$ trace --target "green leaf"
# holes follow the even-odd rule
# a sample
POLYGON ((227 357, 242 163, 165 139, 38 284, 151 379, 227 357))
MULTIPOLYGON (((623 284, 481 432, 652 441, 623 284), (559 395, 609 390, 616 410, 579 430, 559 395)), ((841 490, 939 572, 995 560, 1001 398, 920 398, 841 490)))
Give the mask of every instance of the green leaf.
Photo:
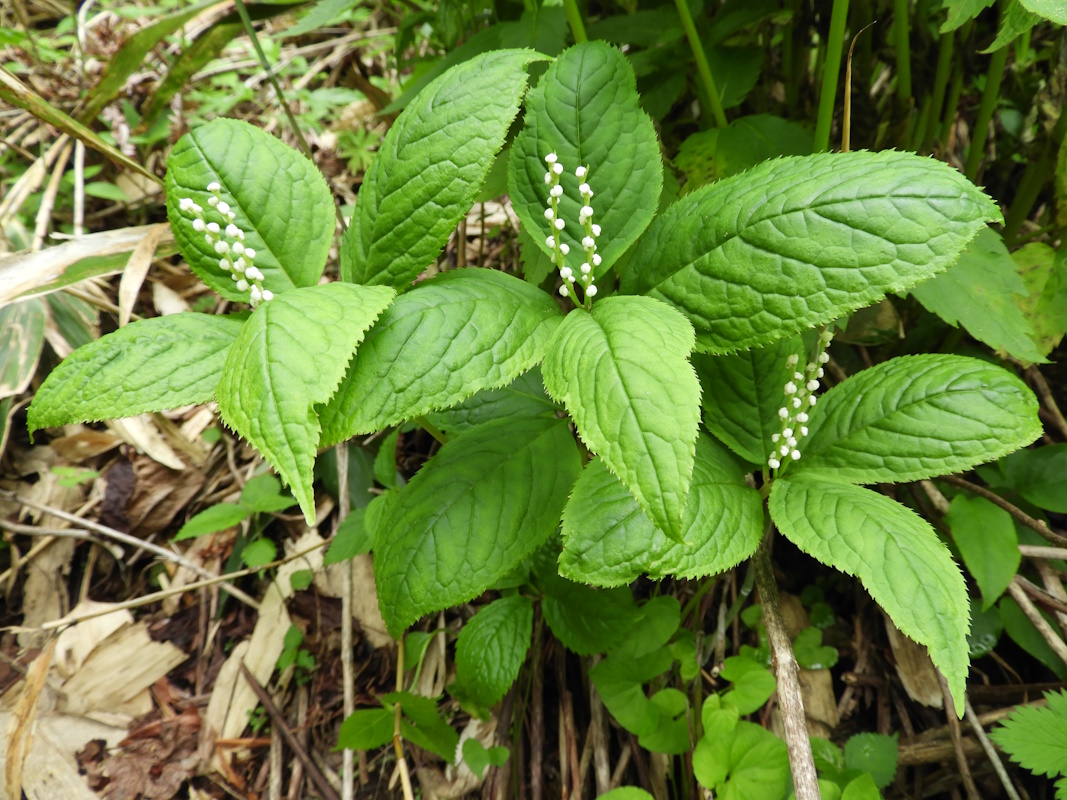
POLYGON ((274 543, 270 539, 261 538, 247 544, 241 552, 241 558, 246 567, 256 569, 264 566, 274 561, 277 556, 277 549, 274 543))
POLYGON ((967 22, 975 18, 986 8, 993 4, 994 0, 946 0, 944 7, 948 13, 947 18, 940 28, 940 33, 946 33, 957 29, 967 22))
POLYGON ((1034 331, 1017 305, 1016 296, 1026 296, 1027 290, 1001 237, 991 229, 985 227, 970 244, 957 263, 945 272, 911 290, 911 294, 927 309, 952 326, 961 325, 976 338, 996 350, 1002 350, 1022 360, 1043 363, 1047 361, 1034 343, 1034 331))
POLYGON ((452 434, 461 433, 475 426, 495 419, 520 417, 553 416, 560 407, 545 394, 540 367, 535 367, 500 389, 482 390, 448 409, 428 414, 427 418, 438 428, 452 434))
POLYGON ((174 537, 174 541, 180 541, 222 531, 237 525, 252 514, 251 510, 243 505, 228 503, 220 503, 209 507, 195 515, 185 523, 174 537))
POLYGON ((693 346, 692 329, 681 315, 663 304, 649 299, 613 296, 595 303, 591 314, 579 310, 566 316, 545 357, 543 368, 545 386, 551 396, 565 404, 583 440, 623 482, 655 525, 674 540, 682 540, 682 521, 692 474, 699 415, 700 387, 687 358, 693 346))
POLYGON ((222 378, 216 390, 219 411, 226 423, 255 446, 292 490, 309 524, 314 524, 313 466, 320 435, 319 423, 313 407, 328 400, 336 390, 348 362, 369 327, 391 300, 394 292, 386 287, 363 287, 339 282, 288 291, 260 305, 245 324, 227 356, 222 378))
POLYGON ((247 292, 238 292, 230 273, 219 266, 219 257, 204 235, 193 230, 193 218, 179 209, 179 201, 187 196, 203 207, 205 221, 225 224, 220 214, 208 205, 208 185, 214 181, 221 184, 221 197, 236 215, 234 224, 245 233, 244 245, 256 251, 255 264, 264 274, 263 286, 278 295, 295 287, 310 287, 318 284, 333 237, 335 222, 332 196, 324 178, 313 163, 275 137, 247 123, 226 119, 217 119, 186 134, 176 143, 167 160, 166 188, 168 217, 175 237, 189 265, 208 286, 230 300, 248 302, 247 292))
POLYGON ((638 742, 641 747, 652 752, 680 755, 688 752, 691 748, 688 715, 689 706, 687 696, 682 692, 673 688, 667 688, 656 692, 649 700, 660 712, 660 723, 654 730, 639 736, 638 742))
POLYGON ((44 301, 40 299, 30 299, 23 301, 0 306, 0 398, 9 397, 20 394, 27 389, 36 372, 40 355, 45 339, 45 331, 47 318, 44 301))
POLYGON ((1001 465, 1009 485, 1027 500, 1040 508, 1057 513, 1067 513, 1067 444, 1060 443, 1019 451, 1002 460, 1001 465))
POLYGON ((1067 25, 1067 3, 1062 0, 1018 0, 1028 11, 1060 26, 1067 25))
POLYGON ((840 748, 830 740, 818 737, 811 737, 810 740, 813 752, 815 767, 821 772, 832 771, 839 771, 845 769, 844 755, 840 748))
POLYGON ((455 730, 440 717, 435 700, 405 691, 386 694, 382 698, 383 703, 392 704, 400 703, 405 720, 401 723, 403 736, 422 748, 435 753, 449 763, 454 763, 456 755, 459 737, 455 730))
POLYGON ((985 361, 952 355, 928 354, 895 358, 860 372, 828 391, 811 413, 810 435, 800 443, 803 460, 789 466, 791 472, 858 483, 897 482, 916 480, 968 469, 1027 445, 1043 433, 1035 395, 1014 375, 985 361))
POLYGON ((697 439, 694 472, 682 527, 684 543, 673 542, 650 522, 626 487, 597 458, 589 463, 576 483, 563 516, 563 552, 559 561, 560 575, 601 586, 626 585, 646 572, 654 580, 670 576, 691 579, 726 571, 753 554, 763 534, 762 502, 757 491, 746 484, 743 471, 723 448, 704 435, 697 439))
POLYGON ((84 185, 85 195, 127 204, 129 200, 126 194, 118 185, 105 182, 91 182, 84 185))
POLYGON ((287 38, 304 35, 319 28, 325 27, 337 21, 357 4, 359 0, 318 0, 292 25, 281 29, 280 33, 287 38))
POLYGON ((565 170, 560 178, 564 191, 559 203, 560 217, 568 226, 559 234, 575 253, 582 252, 581 240, 585 234, 578 222, 581 201, 577 186, 586 180, 593 191, 594 221, 603 227, 597 250, 602 260, 595 274, 601 275, 626 251, 646 227, 655 213, 663 180, 660 150, 652 120, 641 110, 632 68, 621 51, 602 42, 591 41, 574 46, 560 55, 528 97, 524 126, 514 144, 509 171, 509 192, 516 212, 523 226, 547 254, 546 237, 553 232, 544 216, 550 187, 544 182, 546 154, 556 153, 565 170), (581 165, 590 170, 585 178, 575 177, 575 169, 581 165))
POLYGON ((1044 696, 1048 704, 1046 708, 1022 706, 1013 711, 989 736, 1008 753, 1012 760, 1034 773, 1048 777, 1067 774, 1067 692, 1047 692, 1044 696))
POLYGON ((783 389, 795 371, 786 364, 789 355, 804 353, 801 337, 789 337, 765 346, 731 354, 711 355, 695 353, 691 360, 701 382, 705 427, 737 454, 752 464, 763 464, 772 449, 772 436, 782 430, 778 410, 785 400, 783 389))
POLYGON ((1035 334, 1035 342, 1040 352, 1046 356, 1059 344, 1067 330, 1067 258, 1067 251, 1057 252, 1043 242, 1032 242, 1014 252, 1012 256, 1018 266, 1019 274, 1027 288, 1027 296, 1015 299, 1029 322, 1035 334))
POLYGON ((533 626, 533 608, 530 599, 522 596, 503 597, 482 608, 461 630, 456 643, 456 679, 450 690, 453 695, 483 707, 490 707, 501 699, 514 682, 525 660, 531 641, 533 626))
POLYGON ((739 720, 739 710, 733 706, 724 706, 720 695, 713 694, 708 696, 704 702, 701 712, 701 719, 704 737, 714 740, 723 737, 729 737, 735 729, 739 720))
POLYGON ((481 778, 486 770, 490 765, 501 766, 506 762, 510 753, 506 747, 495 747, 487 750, 477 739, 469 738, 463 741, 462 750, 462 760, 477 777, 481 778))
POLYGON ((653 796, 643 789, 631 786, 615 788, 601 796, 599 800, 653 800, 653 796))
POLYGON ((544 419, 499 420, 475 428, 447 443, 396 495, 380 522, 375 557, 375 570, 381 609, 390 631, 395 635, 426 613, 466 602, 486 590, 537 548, 557 529, 560 514, 581 467, 577 448, 565 422, 544 419))
POLYGON ((231 346, 242 330, 244 320, 236 316, 216 316, 189 312, 134 322, 76 350, 52 372, 38 391, 28 413, 28 425, 31 432, 43 427, 131 416, 210 400, 222 373, 231 346))
POLYGON ((776 681, 773 674, 754 660, 741 656, 734 656, 725 659, 720 675, 733 684, 732 688, 722 696, 722 705, 736 708, 739 714, 743 716, 753 713, 762 707, 770 698, 776 688, 776 681))
POLYGON ((422 283, 397 299, 369 332, 357 358, 333 400, 322 412, 323 442, 329 445, 354 435, 379 430, 433 410, 447 408, 482 389, 503 387, 541 361, 561 318, 559 307, 547 294, 513 276, 489 269, 462 269, 449 272, 422 283))
POLYGON ((999 598, 1013 579, 1021 561, 1015 524, 1010 514, 985 498, 961 494, 953 498, 945 518, 964 563, 975 579, 982 594, 982 611, 988 610, 999 598))
POLYGON ((347 717, 341 725, 338 735, 338 746, 334 749, 374 750, 392 741, 394 730, 394 712, 387 708, 378 708, 374 709, 358 710, 347 717))
POLYGON ((839 656, 836 648, 822 645, 823 633, 819 628, 810 627, 802 630, 797 634, 793 644, 794 654, 800 667, 811 670, 830 669, 837 663, 839 656))
POLYGON ((882 800, 882 796, 878 789, 877 785, 873 776, 869 774, 863 774, 849 782, 840 796, 842 800, 882 800))
POLYGON ((250 478, 241 492, 240 503, 252 512, 263 513, 271 513, 283 511, 293 506, 296 501, 291 497, 283 496, 280 481, 274 476, 267 473, 250 478))
POLYGON ((629 629, 620 643, 611 650, 612 656, 639 657, 658 650, 667 645, 678 630, 681 622, 681 605, 677 598, 670 595, 660 595, 651 598, 640 606, 638 618, 629 629))
POLYGON ((994 606, 982 612, 978 599, 971 597, 971 622, 968 638, 969 655, 972 662, 985 655, 994 649, 1004 629, 999 606, 994 606))
POLYGON ((314 579, 314 572, 308 569, 294 571, 290 577, 290 584, 292 589, 297 592, 305 590, 311 585, 314 579))
POLYGON ((1021 2, 1011 2, 1006 5, 1002 14, 996 39, 993 43, 979 52, 986 53, 991 53, 1009 44, 1022 34, 1031 32, 1034 27, 1041 22, 1041 18, 1027 10, 1021 2))
POLYGON ((773 160, 685 196, 656 218, 636 248, 621 285, 625 293, 648 294, 676 305, 696 327, 698 349, 719 353, 760 345, 832 320, 882 299, 888 292, 901 292, 949 267, 987 221, 1001 219, 996 205, 956 170, 932 159, 892 151, 821 154, 773 160))
POLYGON ((375 458, 373 467, 375 479, 386 488, 395 489, 397 480, 396 451, 400 429, 396 428, 383 439, 375 458))
MULTIPOLYGON (((1004 630, 1016 644, 1050 670, 1061 680, 1067 680, 1067 667, 1012 598, 1004 596, 998 605, 1004 630)), ((1055 625, 1046 613, 1041 612, 1050 625, 1055 625)))
POLYGON ((552 632, 568 649, 582 656, 605 652, 621 642, 639 617, 629 588, 599 590, 567 580, 560 579, 547 582, 542 607, 545 620, 552 632))
POLYGON ((341 250, 341 269, 344 280, 364 284, 387 284, 400 289, 406 286, 436 258, 460 219, 469 211, 513 121, 527 85, 526 65, 543 57, 529 50, 495 50, 475 57, 448 70, 423 89, 390 128, 360 189, 357 207, 341 250))
POLYGON ((771 732, 756 724, 740 721, 732 736, 715 739, 704 737, 698 742, 693 754, 693 768, 695 777, 706 788, 715 791, 715 796, 724 800, 750 800, 757 798, 784 800, 791 785, 788 757, 785 744, 771 732))
POLYGON ((657 677, 670 668, 673 661, 670 653, 665 647, 652 653, 637 658, 609 656, 591 669, 589 674, 607 709, 624 728, 639 736, 654 731, 660 724, 662 715, 658 707, 646 696, 643 684, 657 677))
POLYGON ((344 521, 337 529, 324 556, 323 565, 327 566, 350 559, 359 554, 370 552, 373 547, 373 539, 369 536, 365 520, 365 514, 363 509, 356 509, 346 517, 344 521))
POLYGON ((892 782, 896 773, 898 756, 898 735, 882 735, 871 733, 861 733, 851 737, 846 743, 844 749, 845 764, 848 769, 860 770, 870 774, 878 788, 885 788, 892 782))
POLYGON ((928 648, 931 659, 946 678, 956 704, 962 715, 965 682, 969 666, 966 637, 969 607, 964 577, 928 522, 909 509, 880 494, 863 488, 814 478, 775 480, 769 499, 769 510, 780 531, 802 550, 827 565, 859 578, 863 585, 905 635, 928 648))

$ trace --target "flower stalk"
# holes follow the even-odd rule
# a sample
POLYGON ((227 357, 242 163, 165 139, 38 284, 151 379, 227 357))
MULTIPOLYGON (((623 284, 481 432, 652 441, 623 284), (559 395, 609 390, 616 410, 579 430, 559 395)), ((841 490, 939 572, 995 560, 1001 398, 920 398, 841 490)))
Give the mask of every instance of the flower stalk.
POLYGON ((602 258, 597 252, 596 238, 601 234, 601 225, 592 222, 594 211, 592 205, 593 192, 588 182, 588 168, 584 166, 576 167, 575 176, 583 182, 578 186, 581 203, 578 222, 583 234, 581 242, 585 258, 576 271, 565 263, 570 251, 569 245, 562 241, 562 233, 567 223, 560 217, 560 203, 564 190, 560 180, 564 169, 555 152, 545 155, 545 161, 548 166, 544 182, 550 186, 548 201, 544 214, 550 225, 552 232, 546 239, 546 245, 552 249, 553 259, 563 281, 559 289, 560 296, 573 297, 576 303, 588 311, 597 292, 594 275, 595 268, 600 265, 602 258), (580 300, 576 291, 577 286, 581 288, 582 296, 580 300))
POLYGON ((832 337, 831 333, 826 327, 819 334, 815 355, 805 366, 803 372, 799 371, 799 355, 793 354, 788 357, 787 364, 794 372, 783 388, 786 402, 777 412, 781 422, 781 430, 771 437, 775 447, 769 455, 767 463, 771 470, 779 470, 784 464, 801 459, 799 443, 808 433, 809 412, 817 403, 815 392, 819 390, 824 373, 824 366, 829 359, 826 349, 832 337))

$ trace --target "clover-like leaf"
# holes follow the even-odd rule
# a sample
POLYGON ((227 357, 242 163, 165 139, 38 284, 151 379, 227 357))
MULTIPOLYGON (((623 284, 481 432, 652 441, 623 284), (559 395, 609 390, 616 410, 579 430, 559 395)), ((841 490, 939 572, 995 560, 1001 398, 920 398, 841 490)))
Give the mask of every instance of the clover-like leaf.
POLYGON ((967 640, 969 608, 966 586, 960 570, 928 522, 906 507, 874 491, 843 483, 801 476, 775 480, 769 499, 769 511, 779 530, 799 548, 824 564, 856 576, 904 634, 928 648, 932 660, 945 676, 961 717, 963 709, 964 688, 969 666, 967 640))
POLYGON ((994 460, 1034 441, 1042 432, 1036 397, 1016 376, 999 367, 980 360, 953 355, 927 354, 895 358, 856 374, 827 392, 812 412, 809 435, 802 446, 803 460, 790 465, 790 472, 861 483, 912 481, 967 469, 981 463, 994 460))
POLYGON ((489 269, 462 269, 449 272, 422 283, 397 299, 369 332, 357 358, 332 401, 322 410, 323 442, 329 445, 357 434, 379 430, 437 409, 444 409, 482 390, 503 387, 541 361, 562 316, 558 306, 547 294, 517 278, 489 269))
MULTIPOLYGON (((264 274, 263 286, 277 295, 291 288, 315 286, 323 270, 336 226, 331 192, 317 167, 304 156, 271 135, 247 123, 229 119, 217 119, 182 136, 168 157, 166 178, 167 210, 176 241, 191 268, 209 287, 230 300, 248 301, 248 294, 237 290, 229 271, 219 266, 219 257, 204 235, 193 230, 192 219, 178 208, 181 198, 190 198, 203 207, 206 222, 217 212, 208 206, 208 184, 217 181, 221 186, 220 196, 235 214, 234 224, 245 233, 244 245, 256 251, 255 264, 264 274)), ((216 220, 224 229, 227 222, 220 217, 216 220)))
POLYGON ((560 573, 569 578, 602 586, 627 584, 647 572, 652 579, 661 579, 670 575, 690 579, 726 571, 753 554, 762 536, 762 505, 758 492, 746 484, 742 470, 722 447, 704 435, 697 439, 694 471, 682 528, 684 542, 673 542, 650 522, 628 490, 598 458, 589 463, 578 480, 563 515, 563 550, 559 562, 560 573))
POLYGON ((545 184, 545 156, 555 152, 565 169, 560 178, 565 193, 560 199, 560 218, 569 224, 560 234, 562 240, 578 253, 584 233, 578 225, 580 197, 577 186, 587 180, 594 193, 594 222, 602 226, 597 274, 602 274, 627 250, 647 226, 657 208, 663 179, 660 149, 652 121, 640 107, 633 70, 623 53, 602 41, 590 41, 575 46, 562 53, 528 97, 523 129, 514 144, 509 167, 509 191, 517 215, 540 249, 549 254, 545 239, 552 231, 544 216, 550 186, 545 184), (575 177, 575 169, 582 166, 590 171, 585 178, 575 177))
POLYGON ((336 390, 348 362, 369 327, 394 297, 391 287, 363 287, 339 282, 288 291, 261 305, 248 320, 230 350, 216 393, 219 409, 224 421, 257 448, 291 489, 309 524, 314 524, 313 467, 320 436, 319 422, 313 407, 328 400, 336 390))
POLYGON ((28 413, 30 432, 43 427, 124 417, 209 401, 222 374, 227 355, 244 324, 244 315, 217 316, 190 312, 136 321, 79 348, 53 370, 37 392, 28 413))
POLYGON ((494 50, 452 67, 425 87, 399 117, 386 136, 360 189, 356 211, 341 250, 341 268, 344 279, 361 284, 387 284, 402 290, 437 257, 459 220, 469 211, 504 141, 527 86, 526 64, 544 57, 529 50, 494 50))
POLYGON ((543 371, 546 390, 568 409, 583 440, 625 484, 649 518, 669 537, 681 541, 682 521, 692 474, 699 415, 700 388, 688 358, 693 344, 692 329, 683 316, 665 304, 646 298, 615 296, 596 302, 590 314, 580 311, 569 314, 559 328, 544 360, 543 371))
POLYGON ((487 422, 448 442, 396 495, 376 529, 375 571, 381 609, 390 631, 397 634, 424 614, 468 601, 501 579, 556 531, 563 506, 580 469, 578 450, 565 422, 552 419, 528 418, 487 422))
POLYGON ((763 344, 834 319, 883 298, 887 292, 904 291, 952 265, 968 243, 988 222, 1001 219, 997 205, 953 168, 932 159, 896 152, 853 152, 782 158, 766 162, 751 170, 699 189, 676 202, 650 226, 629 261, 622 285, 623 292, 650 295, 672 303, 689 317, 697 331, 697 347, 707 352, 723 353, 763 344))

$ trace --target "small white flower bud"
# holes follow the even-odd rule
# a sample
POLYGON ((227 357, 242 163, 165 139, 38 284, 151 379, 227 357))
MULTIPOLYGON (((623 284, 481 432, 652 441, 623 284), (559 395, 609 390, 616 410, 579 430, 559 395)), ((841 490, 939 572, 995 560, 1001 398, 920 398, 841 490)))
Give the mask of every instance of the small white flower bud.
POLYGON ((580 266, 580 270, 583 275, 588 275, 592 272, 592 268, 589 263, 584 263, 580 266))
POLYGON ((779 448, 780 455, 784 456, 788 455, 791 449, 786 445, 784 445, 779 448))
POLYGON ((809 395, 808 400, 809 406, 815 407, 816 403, 817 403, 817 399, 815 395, 809 395))
POLYGON ((194 219, 192 225, 194 230, 198 232, 204 232, 206 228, 205 222, 201 219, 194 219))
POLYGON ((788 427, 782 431, 782 436, 787 438, 792 437, 793 433, 793 429, 788 427))
POLYGON ((586 217, 590 217, 593 215, 593 211, 592 207, 588 205, 584 205, 580 210, 580 216, 586 217))
POLYGON ((199 205, 194 202, 192 205, 192 209, 195 214, 199 215, 203 213, 203 208, 199 205))
POLYGON ((777 433, 774 433, 771 438, 773 443, 777 443, 781 437, 781 434, 777 433))
POLYGON ((257 280, 262 281, 264 277, 263 273, 257 268, 253 266, 247 268, 245 273, 247 278, 251 280, 257 280))
POLYGON ((565 223, 563 219, 556 219, 553 224, 556 229, 561 231, 565 228, 565 223))
POLYGON ((220 240, 215 243, 214 248, 216 252, 221 255, 227 254, 229 251, 229 245, 225 242, 220 240))
POLYGON ((208 205, 213 206, 211 207, 216 207, 220 201, 217 197, 212 197, 208 199, 208 205))
POLYGON ((219 192, 221 189, 221 185, 218 181, 213 181, 207 185, 207 190, 210 192, 219 192))
POLYGON ((239 256, 244 252, 244 246, 239 242, 234 242, 231 246, 231 252, 239 256))
POLYGON ((243 257, 239 258, 234 262, 232 267, 233 271, 239 274, 244 273, 245 269, 247 265, 243 257))
POLYGON ((808 434, 808 428, 805 426, 801 426, 800 429, 801 436, 807 436, 808 434))
POLYGON ((213 237, 209 234, 205 234, 204 238, 206 242, 206 243, 210 245, 214 243, 214 241, 213 237))
POLYGON ((550 191, 550 195, 555 198, 560 198, 563 194, 563 188, 560 184, 552 187, 550 191))
POLYGON ((597 293, 597 287, 594 285, 590 285, 586 290, 586 295, 593 298, 597 293))
POLYGON ((559 288, 559 294, 564 297, 567 297, 569 293, 568 285, 561 285, 559 288))
POLYGON ((239 291, 243 292, 249 290, 249 284, 247 280, 241 279, 237 281, 236 287, 239 291))
MULTIPOLYGON (((802 412, 797 415, 797 422, 804 423, 808 422, 809 418, 807 413, 802 412)), ((801 434, 806 436, 806 433, 801 434)))
POLYGON ((602 260, 601 256, 598 254, 593 254, 592 259, 592 263, 594 267, 599 266, 602 260))
POLYGON ((589 184, 584 182, 579 185, 578 189, 581 194, 586 195, 590 195, 591 197, 591 192, 589 184))
POLYGON ((262 290, 257 286, 253 285, 250 289, 250 293, 252 302, 255 303, 259 302, 262 298, 262 290))
POLYGON ((818 390, 820 384, 818 380, 813 379, 807 382, 806 387, 809 391, 813 392, 818 390))
POLYGON ((214 222, 209 222, 211 223, 207 223, 206 227, 209 232, 213 234, 219 234, 221 230, 219 224, 214 222))
POLYGON ((791 354, 787 359, 786 363, 788 367, 796 367, 799 361, 799 357, 795 354, 791 354))
POLYGON ((804 382, 804 375, 799 372, 794 372, 793 379, 798 382, 804 382))
POLYGON ((771 469, 778 469, 781 465, 778 459, 772 457, 768 460, 768 464, 771 469))
POLYGON ((792 401, 792 405, 794 409, 798 409, 801 407, 802 403, 801 399, 798 397, 794 397, 792 401))
POLYGON ((592 237, 588 236, 583 237, 582 243, 583 247, 591 249, 595 247, 595 241, 592 237))
MULTIPOLYGON (((229 272, 231 268, 230 262, 226 259, 220 259, 218 262, 220 268, 229 272)), ((232 276, 233 280, 237 280, 239 276, 235 274, 232 276)))
POLYGON ((224 202, 219 202, 216 207, 219 212, 223 214, 228 214, 230 210, 230 206, 224 202))
POLYGON ((563 255, 567 255, 569 252, 569 246, 565 243, 561 243, 560 246, 560 251, 563 255))
POLYGON ((226 213, 226 217, 231 221, 235 220, 236 214, 232 210, 226 213))
POLYGON ((816 370, 816 374, 815 372, 817 378, 823 378, 825 374, 825 370, 821 367, 820 367, 816 370))
POLYGON ((553 177, 551 172, 546 172, 544 178, 544 180, 546 184, 550 184, 552 181, 553 177))
POLYGON ((561 175, 563 171, 562 164, 554 163, 552 166, 552 172, 556 175, 561 175))
POLYGON ((791 447, 796 447, 798 443, 798 439, 791 436, 786 440, 788 445, 791 447))
POLYGON ((551 221, 553 219, 554 213, 551 207, 545 209, 544 215, 547 220, 551 221))
POLYGON ((244 253, 245 257, 250 261, 254 259, 256 255, 256 251, 251 248, 245 248, 244 253))
POLYGON ((183 211, 190 209, 193 203, 192 198, 181 198, 179 201, 179 209, 183 211))
POLYGON ((227 236, 234 239, 240 238, 241 230, 235 225, 231 223, 227 225, 225 231, 227 236))
POLYGON ((560 274, 563 279, 569 281, 573 277, 573 273, 570 267, 566 267, 560 268, 560 274))
POLYGON ((545 162, 549 164, 554 164, 558 161, 558 157, 556 153, 551 152, 544 157, 545 162))
POLYGON ((551 248, 555 248, 555 236, 548 236, 545 241, 547 247, 551 248))
POLYGON ((784 391, 786 395, 792 395, 796 394, 797 390, 796 386, 793 382, 789 382, 784 386, 784 391))
POLYGON ((826 364, 830 359, 828 353, 824 352, 819 354, 818 359, 819 364, 826 364))
POLYGON ((783 421, 789 417, 789 411, 786 407, 779 408, 778 415, 783 421))
POLYGON ((262 299, 266 302, 271 300, 274 298, 274 294, 269 290, 264 289, 262 293, 262 299))
POLYGON ((799 450, 793 449, 790 454, 791 459, 795 461, 800 459, 801 455, 799 450))
POLYGON ((576 177, 580 178, 584 178, 587 172, 586 167, 582 166, 576 167, 575 173, 576 177))
POLYGON ((601 234, 601 226, 597 224, 593 224, 591 227, 592 232, 594 237, 599 237, 601 234))

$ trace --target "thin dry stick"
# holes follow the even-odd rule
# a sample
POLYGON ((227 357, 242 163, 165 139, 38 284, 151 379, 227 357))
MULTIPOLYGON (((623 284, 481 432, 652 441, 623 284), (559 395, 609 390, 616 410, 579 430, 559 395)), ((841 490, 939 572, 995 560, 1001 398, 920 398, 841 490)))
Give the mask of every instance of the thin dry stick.
POLYGON ((312 547, 263 566, 227 573, 197 582, 190 583, 180 587, 160 591, 111 605, 107 608, 98 610, 74 617, 68 616, 33 627, 11 626, 0 628, 0 631, 25 632, 43 632, 62 628, 121 610, 135 608, 164 600, 169 597, 220 584, 226 584, 230 580, 258 573, 303 557, 326 544, 321 543, 312 547))
MULTIPOLYGON (((354 687, 352 599, 353 588, 351 563, 346 561, 341 563, 342 571, 341 653, 343 692, 343 711, 346 718, 354 712, 354 687)), ((335 447, 338 482, 338 527, 342 524, 350 511, 350 501, 348 481, 348 454, 347 443, 343 442, 335 447)), ((342 750, 342 800, 353 800, 355 793, 355 751, 347 747, 342 750)))
POLYGON ((1050 646, 1063 663, 1067 665, 1067 646, 1028 597, 1024 589, 1018 582, 1019 579, 1017 575, 1007 587, 1013 598, 1030 621, 1050 646))
POLYGON ((1013 784, 995 748, 985 732, 968 698, 965 698, 965 712, 966 718, 986 753, 1010 800, 1022 800, 1013 784))
POLYGON ((1035 600, 1052 610, 1060 614, 1067 612, 1067 602, 1063 601, 1024 578, 1016 574, 1015 579, 1023 590, 1035 600))
POLYGON ((529 737, 530 741, 530 792, 531 800, 542 800, 543 784, 543 753, 544 731, 542 634, 540 612, 538 609, 530 665, 532 673, 530 705, 531 709, 529 737))
MULTIPOLYGON (((102 535, 133 547, 147 550, 164 559, 184 567, 203 577, 212 579, 219 577, 181 555, 149 542, 54 507, 27 500, 12 492, 0 489, 0 495, 22 505, 44 512, 55 517, 83 527, 102 535)), ((234 586, 227 586, 227 590, 231 595, 258 611, 259 603, 241 590, 234 586)))
MULTIPOLYGON (((402 708, 399 702, 394 706, 394 726, 393 743, 399 769, 403 793, 405 800, 414 800, 414 796, 409 772, 402 744, 401 728, 402 708)), ((404 665, 405 657, 403 636, 397 642, 397 660, 396 689, 398 693, 404 691, 404 665)))
POLYGON ((125 551, 119 546, 98 538, 88 531, 76 529, 44 529, 0 519, 0 529, 19 534, 31 536, 63 537, 84 540, 102 547, 117 561, 121 561, 125 551))
POLYGON ((35 251, 41 249, 44 244, 59 188, 74 143, 68 141, 61 151, 53 168, 53 172, 40 202, 40 206, 35 221, 35 229, 31 249, 35 251))
POLYGON ((1067 438, 1067 421, 1058 406, 1047 382, 1036 366, 1031 366, 1026 373, 1031 380, 1039 397, 1045 405, 1057 428, 1063 436, 1067 438))
POLYGON ((767 534, 752 560, 756 586, 759 591, 763 618, 777 681, 778 704, 781 711, 796 800, 820 800, 821 796, 807 726, 797 663, 781 612, 780 600, 767 547, 774 524, 769 524, 767 534))
POLYGON ((1042 546, 1020 544, 1018 548, 1021 554, 1030 558, 1037 559, 1049 559, 1062 560, 1067 559, 1067 548, 1061 548, 1042 546))
POLYGON ((304 768, 312 782, 327 800, 340 800, 337 793, 326 779, 322 772, 301 745, 287 725, 283 716, 266 691, 258 682, 242 661, 239 664, 241 672, 247 683, 272 720, 272 727, 279 729, 286 742, 303 764, 304 768))
MULTIPOLYGON (((1067 594, 1059 577, 1044 559, 1035 559, 1035 566, 1041 578, 1043 584, 1047 592, 1067 608, 1067 594)), ((1059 609, 1056 615, 1057 621, 1062 632, 1067 635, 1067 613, 1064 613, 1064 609, 1059 609)))
POLYGON ((611 782, 611 770, 609 760, 607 734, 608 729, 605 709, 595 686, 591 682, 590 689, 591 722, 589 729, 589 735, 594 751, 594 759, 596 790, 596 796, 599 797, 609 791, 611 782))
POLYGON ((609 789, 613 789, 620 786, 625 771, 629 763, 631 756, 631 748, 628 742, 622 748, 619 759, 612 773, 609 789))
POLYGON ((969 800, 982 800, 973 779, 964 748, 958 719, 955 714, 953 700, 946 680, 939 670, 937 674, 944 700, 944 708, 959 772, 969 800))
POLYGON ((1051 530, 1047 524, 1030 516, 1011 503, 990 490, 958 476, 949 475, 940 478, 946 482, 989 500, 1008 512, 1015 519, 1022 524, 1032 529, 1048 541, 1059 547, 1067 547, 1067 537, 1051 530))

